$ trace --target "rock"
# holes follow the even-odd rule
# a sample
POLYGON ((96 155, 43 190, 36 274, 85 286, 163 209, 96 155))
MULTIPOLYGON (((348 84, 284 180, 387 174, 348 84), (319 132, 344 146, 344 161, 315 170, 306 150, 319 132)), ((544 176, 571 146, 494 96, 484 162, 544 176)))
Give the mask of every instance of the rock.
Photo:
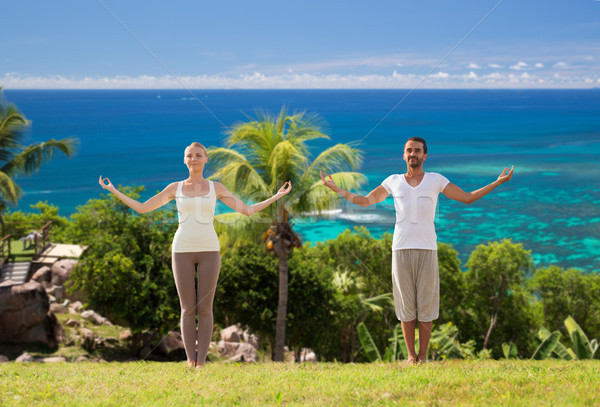
POLYGON ((90 361, 90 357, 86 355, 81 355, 83 356, 79 356, 75 361, 77 363, 86 362, 90 361))
POLYGON ((150 346, 146 345, 140 350, 139 355, 143 359, 147 357, 151 354, 152 350, 152 349, 150 346))
POLYGON ((258 338, 257 336, 253 334, 249 334, 248 330, 247 332, 246 330, 244 333, 244 340, 245 342, 250 344, 256 348, 257 349, 259 349, 259 345, 258 338))
POLYGON ((51 273, 52 271, 51 283, 56 286, 63 286, 69 277, 75 266, 77 260, 66 259, 55 261, 55 263, 52 266, 51 273))
POLYGON ((165 355, 175 359, 180 360, 186 359, 186 355, 184 345, 180 333, 178 332, 171 331, 160 341, 159 346, 159 350, 165 355))
POLYGON ((226 342, 240 342, 240 338, 243 333, 239 326, 235 325, 233 325, 226 328, 224 328, 221 332, 221 339, 226 342))
POLYGON ((219 355, 223 357, 228 357, 230 361, 234 361, 257 362, 257 351, 255 347, 247 343, 231 342, 220 341, 217 345, 217 350, 219 355))
POLYGON ((315 362, 317 361, 316 354, 311 349, 307 348, 303 348, 301 351, 300 356, 300 362, 315 362))
POLYGON ((93 351, 96 347, 97 343, 96 341, 97 335, 90 330, 83 327, 80 331, 81 333, 82 347, 89 352, 93 351))
POLYGON ((59 301, 63 300, 64 294, 64 287, 62 286, 55 286, 55 290, 54 295, 57 301, 59 301))
POLYGON ((67 362, 67 359, 64 357, 45 357, 47 358, 43 358, 36 360, 36 362, 47 363, 60 363, 67 362))
POLYGON ((123 341, 127 341, 132 339, 133 337, 132 333, 129 329, 125 329, 127 330, 121 332, 119 338, 119 340, 123 341))
POLYGON ((62 305, 62 304, 57 303, 54 303, 50 304, 50 310, 56 314, 57 313, 67 313, 67 308, 62 305))
POLYGON ((2 363, 9 362, 9 361, 8 357, 4 356, 5 355, 0 355, 0 363, 2 363))
POLYGON ((64 330, 56 318, 53 312, 49 310, 50 306, 48 295, 40 283, 33 281, 23 284, 0 287, 0 342, 27 343, 38 342, 44 343, 51 347, 55 347, 60 342, 64 340, 64 330))
POLYGON ((35 272, 31 279, 32 280, 40 283, 45 282, 50 282, 52 278, 52 271, 50 267, 46 266, 42 266, 35 272))
POLYGON ((22 363, 33 362, 34 360, 34 358, 28 353, 26 352, 21 355, 14 361, 19 362, 24 362, 22 363))
POLYGON ((107 319, 101 316, 94 311, 93 310, 89 310, 81 313, 81 316, 85 319, 97 325, 100 325, 105 324, 109 321, 107 319))
POLYGON ((77 320, 72 319, 68 319, 64 324, 67 326, 72 327, 80 327, 81 325, 81 323, 77 320))
POLYGON ((83 307, 81 302, 80 301, 76 301, 71 304, 70 304, 69 308, 74 310, 74 311, 78 313, 81 312, 83 307))

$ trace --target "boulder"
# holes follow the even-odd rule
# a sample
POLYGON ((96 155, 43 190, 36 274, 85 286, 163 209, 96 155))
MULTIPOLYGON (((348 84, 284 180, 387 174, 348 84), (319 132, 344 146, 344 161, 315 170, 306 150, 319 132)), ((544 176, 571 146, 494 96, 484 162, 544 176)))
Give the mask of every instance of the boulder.
POLYGON ((13 280, 6 280, 0 283, 0 287, 9 287, 16 284, 13 280))
POLYGON ((52 271, 50 267, 46 266, 42 266, 35 272, 31 279, 32 280, 40 283, 47 282, 51 282, 52 276, 52 271))
POLYGON ((107 319, 101 316, 94 311, 92 310, 88 310, 81 313, 81 316, 85 319, 97 325, 107 324, 108 325, 112 325, 107 319))
POLYGON ((0 363, 2 363, 9 362, 9 361, 8 357, 4 356, 5 355, 0 355, 0 363))
POLYGON ((119 336, 119 340, 124 341, 132 340, 133 336, 132 332, 128 329, 127 329, 123 331, 122 331, 119 336))
POLYGON ((77 313, 81 312, 83 307, 82 303, 79 301, 75 301, 69 305, 69 309, 71 310, 72 309, 77 313))
POLYGON ((47 357, 45 358, 38 359, 34 360, 37 362, 46 363, 60 363, 67 362, 67 359, 64 357, 47 357))
POLYGON ((233 325, 223 329, 221 332, 221 337, 222 341, 227 342, 240 342, 241 336, 243 335, 243 331, 241 329, 238 325, 233 325))
POLYGON ((68 259, 63 259, 55 262, 52 266, 51 273, 52 271, 51 283, 56 286, 63 286, 68 279, 76 264, 76 260, 68 259))
POLYGON ((85 362, 86 362, 90 361, 90 357, 86 355, 81 355, 83 356, 80 356, 74 361, 78 363, 85 362))
POLYGON ((251 345, 247 343, 234 342, 230 342, 220 341, 217 345, 217 351, 220 356, 229 358, 230 361, 256 362, 258 358, 257 357, 257 350, 251 345))
POLYGON ((49 300, 45 290, 39 282, 31 281, 24 284, 0 287, 0 342, 26 343, 35 342, 44 343, 51 347, 57 346, 65 337, 64 330, 56 318, 53 312, 49 310, 49 300))
POLYGON ((170 331, 160 342, 159 345, 159 350, 165 355, 178 360, 182 360, 186 359, 186 355, 183 341, 179 332, 170 331))
POLYGON ((14 361, 19 362, 24 362, 22 363, 33 362, 34 360, 34 358, 28 353, 26 352, 21 355, 14 361))
POLYGON ((150 346, 146 345, 140 350, 139 355, 142 359, 144 359, 150 355, 152 351, 152 349, 150 346))
POLYGON ((58 313, 67 313, 68 309, 61 304, 59 303, 51 303, 50 305, 50 309, 53 313, 57 314, 58 313))
POLYGON ((97 342, 96 343, 97 335, 89 329, 83 328, 80 330, 81 334, 82 347, 89 352, 93 351, 96 348, 97 342))
POLYGON ((300 362, 316 362, 317 360, 316 354, 311 349, 307 348, 303 348, 301 351, 300 356, 300 362))
POLYGON ((67 326, 72 327, 77 327, 81 326, 81 323, 77 320, 72 319, 68 319, 64 324, 67 326))
POLYGON ((243 338, 244 342, 248 343, 255 347, 257 349, 259 349, 259 345, 258 338, 255 334, 250 334, 247 329, 244 333, 243 338))

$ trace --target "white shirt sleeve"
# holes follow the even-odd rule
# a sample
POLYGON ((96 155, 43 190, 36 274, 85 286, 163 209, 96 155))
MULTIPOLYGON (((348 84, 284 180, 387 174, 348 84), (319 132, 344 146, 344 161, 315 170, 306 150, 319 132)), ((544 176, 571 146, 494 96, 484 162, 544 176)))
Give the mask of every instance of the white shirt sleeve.
POLYGON ((437 174, 439 189, 440 194, 450 182, 447 178, 440 174, 437 174))
POLYGON ((387 177, 381 184, 386 190, 390 195, 392 192, 392 184, 394 175, 391 175, 387 177))

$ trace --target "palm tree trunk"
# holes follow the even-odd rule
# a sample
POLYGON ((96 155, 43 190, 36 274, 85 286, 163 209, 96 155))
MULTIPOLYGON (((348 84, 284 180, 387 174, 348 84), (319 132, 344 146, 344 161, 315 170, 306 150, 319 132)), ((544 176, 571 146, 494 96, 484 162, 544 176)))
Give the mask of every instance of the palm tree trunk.
POLYGON ((497 322, 498 313, 492 313, 490 321, 490 325, 487 331, 484 342, 483 347, 484 351, 486 349, 491 333, 495 326, 497 322))
POLYGON ((279 255, 279 283, 278 304, 276 326, 276 335, 275 356, 274 361, 278 361, 280 362, 284 361, 285 332, 286 324, 288 289, 288 272, 287 251, 282 251, 279 255))

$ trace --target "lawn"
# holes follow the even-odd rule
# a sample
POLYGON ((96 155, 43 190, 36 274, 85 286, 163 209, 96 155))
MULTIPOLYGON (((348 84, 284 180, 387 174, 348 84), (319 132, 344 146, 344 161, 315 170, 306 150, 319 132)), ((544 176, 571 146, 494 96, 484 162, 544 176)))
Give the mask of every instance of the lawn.
POLYGON ((459 361, 455 360, 408 367, 404 363, 350 364, 327 363, 305 364, 280 364, 270 363, 248 364, 210 363, 202 370, 189 369, 184 363, 139 362, 123 363, 96 363, 22 364, 13 362, 0 364, 0 405, 174 405, 241 405, 245 406, 282 405, 365 406, 382 405, 600 405, 598 379, 600 375, 600 361, 459 361))

